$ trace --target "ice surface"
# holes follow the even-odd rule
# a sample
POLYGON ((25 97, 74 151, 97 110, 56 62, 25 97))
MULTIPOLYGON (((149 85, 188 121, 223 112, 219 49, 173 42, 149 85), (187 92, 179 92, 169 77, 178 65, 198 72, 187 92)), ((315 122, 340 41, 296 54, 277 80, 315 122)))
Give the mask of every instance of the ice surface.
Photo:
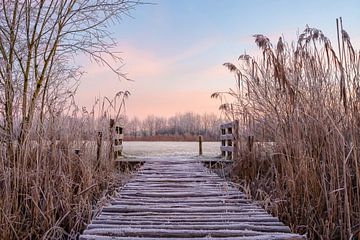
MULTIPOLYGON (((132 157, 140 158, 157 157, 193 157, 198 155, 199 151, 199 142, 149 142, 131 141, 123 142, 123 152, 125 156, 132 157)), ((220 142, 203 142, 203 157, 215 157, 220 155, 220 142)))

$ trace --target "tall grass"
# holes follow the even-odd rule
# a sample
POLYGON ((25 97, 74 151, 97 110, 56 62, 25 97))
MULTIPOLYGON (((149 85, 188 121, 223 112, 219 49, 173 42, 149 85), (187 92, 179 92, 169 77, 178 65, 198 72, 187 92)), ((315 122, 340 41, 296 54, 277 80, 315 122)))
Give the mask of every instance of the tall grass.
POLYGON ((121 104, 106 100, 97 102, 90 113, 85 109, 79 109, 75 104, 51 107, 57 112, 45 114, 44 124, 40 130, 39 124, 34 124, 30 137, 25 146, 18 147, 25 158, 17 158, 16 162, 9 162, 7 157, 5 144, 0 146, 0 239, 75 239, 91 218, 97 202, 125 179, 125 175, 119 174, 114 166, 114 162, 109 151, 110 147, 107 141, 103 143, 100 160, 96 159, 96 141, 97 131, 102 131, 104 135, 104 141, 108 140, 109 124, 110 115, 121 117, 113 109, 122 109, 124 97, 129 93, 119 93, 116 98, 121 100, 121 104), (79 149, 81 154, 75 154, 75 149, 79 149))
POLYGON ((294 231, 308 234, 309 239, 359 239, 360 235, 360 67, 360 52, 353 47, 348 34, 342 27, 342 22, 338 27, 338 40, 335 47, 320 29, 307 27, 299 36, 297 42, 289 44, 281 39, 273 46, 267 36, 255 35, 255 41, 261 51, 261 56, 256 58, 248 55, 240 55, 238 64, 227 63, 223 64, 236 76, 236 87, 225 93, 214 93, 213 97, 228 99, 221 107, 229 117, 239 119, 244 138, 240 142, 240 155, 233 172, 234 176, 247 184, 251 193, 258 199, 267 200, 267 207, 292 227, 294 231), (264 160, 264 154, 257 153, 255 148, 249 148, 246 137, 253 134, 255 141, 275 142, 275 146, 264 160))

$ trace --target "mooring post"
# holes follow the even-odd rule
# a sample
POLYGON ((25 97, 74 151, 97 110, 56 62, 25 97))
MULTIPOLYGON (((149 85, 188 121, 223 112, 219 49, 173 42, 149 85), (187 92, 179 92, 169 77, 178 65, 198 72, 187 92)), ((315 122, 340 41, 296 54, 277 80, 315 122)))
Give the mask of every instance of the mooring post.
POLYGON ((97 134, 97 158, 98 164, 99 164, 101 152, 102 140, 102 135, 103 135, 101 131, 100 130, 97 134))
POLYGON ((113 145, 114 143, 114 156, 115 160, 120 160, 118 159, 122 157, 122 152, 123 148, 122 143, 123 145, 123 129, 122 125, 118 122, 116 122, 115 125, 115 129, 114 140, 113 145))
POLYGON ((109 155, 109 159, 113 160, 115 158, 114 153, 113 140, 114 142, 114 131, 113 129, 115 124, 115 120, 114 119, 110 119, 109 136, 109 144, 110 148, 109 155))
POLYGON ((75 149, 74 152, 77 156, 80 156, 80 149, 75 149))
POLYGON ((202 143, 203 139, 202 135, 199 135, 199 139, 198 137, 199 143, 199 155, 202 155, 203 154, 202 143))
POLYGON ((239 141, 240 137, 239 128, 239 120, 235 120, 233 123, 233 141, 233 159, 237 160, 239 156, 239 141))

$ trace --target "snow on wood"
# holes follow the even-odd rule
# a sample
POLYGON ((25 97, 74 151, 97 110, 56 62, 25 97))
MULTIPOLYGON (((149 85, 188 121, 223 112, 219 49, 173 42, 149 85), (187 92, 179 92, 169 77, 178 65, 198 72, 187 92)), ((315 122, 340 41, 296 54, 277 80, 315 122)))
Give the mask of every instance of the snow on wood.
POLYGON ((91 223, 80 237, 81 240, 140 239, 144 240, 159 239, 181 239, 185 238, 194 239, 247 239, 251 240, 258 239, 304 239, 306 237, 291 233, 290 229, 276 218, 268 214, 265 210, 253 203, 248 199, 230 183, 226 182, 215 174, 210 172, 199 162, 175 159, 177 160, 163 160, 146 162, 137 175, 121 189, 119 193, 108 206, 104 207, 101 213, 93 219, 91 223))

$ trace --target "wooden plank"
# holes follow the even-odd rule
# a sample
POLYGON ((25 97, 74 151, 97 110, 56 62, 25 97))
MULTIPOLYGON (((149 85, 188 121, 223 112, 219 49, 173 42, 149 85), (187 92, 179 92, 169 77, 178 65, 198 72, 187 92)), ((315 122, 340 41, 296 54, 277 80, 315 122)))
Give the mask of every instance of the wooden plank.
POLYGON ((233 161, 232 160, 224 159, 204 159, 199 161, 203 162, 201 163, 214 164, 226 164, 233 163, 233 161))
MULTIPOLYGON (((207 198, 205 202, 203 199, 192 199, 194 198, 186 199, 182 199, 181 202, 182 204, 191 203, 206 205, 209 204, 225 204, 236 203, 234 204, 243 203, 250 203, 250 200, 243 198, 227 199, 221 198, 215 197, 217 198, 207 198)), ((157 205, 165 203, 179 203, 179 199, 166 199, 162 198, 158 199, 150 198, 144 198, 140 199, 138 198, 136 199, 141 200, 141 203, 139 202, 139 204, 144 204, 149 203, 157 204, 157 205)), ((138 204, 138 203, 133 200, 134 198, 125 199, 121 197, 117 197, 113 198, 113 203, 115 203, 119 201, 122 201, 126 203, 124 204, 138 204)))
POLYGON ((242 206, 247 206, 249 205, 249 201, 244 199, 243 201, 239 201, 230 205, 231 204, 224 204, 221 202, 214 202, 216 203, 210 202, 205 202, 197 201, 199 202, 181 203, 177 202, 179 201, 173 202, 163 201, 151 202, 141 201, 143 202, 125 201, 121 199, 120 200, 112 202, 112 205, 133 206, 131 205, 140 206, 157 206, 161 205, 163 207, 173 208, 174 207, 183 207, 206 206, 210 207, 225 206, 237 206, 235 207, 242 206))
POLYGON ((221 146, 220 149, 221 151, 232 152, 233 152, 234 148, 233 146, 221 146))
MULTIPOLYGON (((224 238, 220 237, 216 237, 202 238, 204 237, 198 238, 191 238, 191 240, 202 240, 206 239, 215 240, 291 240, 307 239, 305 237, 293 234, 287 234, 277 235, 267 234, 269 235, 253 236, 229 237, 224 238)), ((79 239, 82 240, 159 240, 159 238, 155 237, 124 237, 112 236, 92 235, 81 235, 79 239)), ((183 236, 180 238, 170 238, 172 240, 184 240, 183 236)))
POLYGON ((122 151, 123 149, 123 145, 115 145, 113 146, 114 150, 115 151, 122 151))
POLYGON ((160 225, 164 226, 173 225, 193 225, 202 224, 218 226, 240 223, 249 225, 262 226, 284 226, 284 224, 280 222, 274 221, 263 222, 247 220, 239 221, 221 221, 217 219, 216 221, 208 221, 208 222, 192 220, 188 219, 188 221, 164 221, 159 219, 155 219, 151 221, 149 220, 130 220, 132 221, 120 219, 116 220, 112 219, 94 219, 91 224, 109 224, 130 225, 128 224, 146 226, 150 225, 155 226, 160 225))
POLYGON ((305 239, 303 236, 292 234, 289 228, 282 223, 276 218, 268 214, 265 210, 253 203, 233 185, 225 182, 215 174, 210 172, 199 163, 191 160, 170 159, 172 160, 146 162, 137 175, 125 185, 109 205, 104 207, 100 215, 95 217, 91 223, 80 237, 80 239, 104 240, 117 239, 173 239, 233 239, 305 239))
MULTIPOLYGON (((253 236, 259 236, 264 235, 268 236, 270 233, 261 231, 241 230, 227 230, 229 229, 221 230, 180 230, 162 229, 160 225, 156 228, 152 229, 126 228, 118 229, 120 228, 108 229, 103 228, 89 229, 85 230, 84 234, 104 235, 105 236, 115 236, 140 237, 155 237, 164 238, 183 237, 187 238, 200 237, 230 237, 253 236)), ((285 234, 289 234, 287 233, 275 232, 270 235, 275 236, 285 234)))
POLYGON ((220 129, 224 129, 233 128, 235 123, 236 122, 227 122, 229 123, 225 123, 220 125, 220 129))
POLYGON ((220 135, 220 140, 234 140, 234 135, 232 134, 224 134, 220 135))
POLYGON ((123 134, 119 134, 115 133, 114 135, 114 139, 124 139, 124 135, 123 134))
POLYGON ((266 232, 272 232, 277 233, 281 232, 286 233, 291 233, 289 227, 285 226, 280 226, 274 225, 276 226, 256 225, 251 224, 235 223, 229 223, 225 225, 214 224, 210 225, 206 224, 194 224, 188 225, 178 224, 158 225, 154 224, 150 225, 142 225, 124 224, 117 224, 105 222, 106 223, 94 223, 89 226, 88 229, 109 229, 107 228, 116 229, 122 228, 143 229, 154 229, 158 228, 172 230, 196 230, 201 231, 222 230, 226 231, 227 230, 246 230, 266 232))
POLYGON ((184 215, 179 215, 169 216, 171 215, 165 216, 153 215, 143 216, 145 215, 137 216, 125 216, 116 214, 112 214, 108 215, 105 213, 95 218, 98 220, 114 220, 137 221, 148 221, 171 222, 175 223, 192 222, 200 222, 204 223, 213 222, 248 222, 246 221, 263 223, 274 222, 280 222, 277 218, 267 215, 252 215, 252 216, 241 214, 243 215, 237 215, 239 214, 234 215, 230 214, 220 216, 218 215, 190 215, 192 216, 184 215))
POLYGON ((140 217, 145 219, 146 218, 152 218, 155 216, 160 219, 164 219, 187 218, 191 218, 195 219, 202 218, 206 218, 210 217, 214 218, 216 217, 220 219, 226 219, 229 217, 248 218, 252 217, 261 219, 265 218, 269 215, 263 212, 233 212, 215 213, 211 212, 211 213, 197 213, 171 212, 154 212, 150 211, 142 212, 123 212, 113 211, 103 211, 101 216, 99 218, 104 216, 111 217, 131 218, 136 219, 140 217))

